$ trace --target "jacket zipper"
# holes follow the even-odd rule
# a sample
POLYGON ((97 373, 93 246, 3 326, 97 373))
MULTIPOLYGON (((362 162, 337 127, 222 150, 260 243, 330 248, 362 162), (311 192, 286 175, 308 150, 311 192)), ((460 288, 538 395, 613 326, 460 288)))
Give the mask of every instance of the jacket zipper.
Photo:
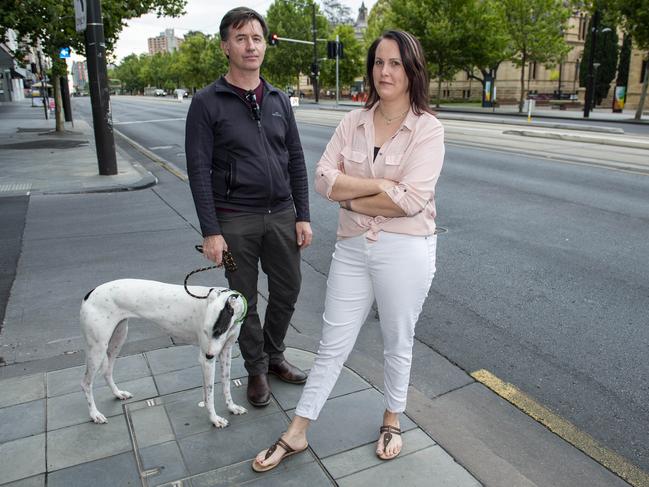
POLYGON ((269 183, 269 193, 267 205, 269 215, 271 212, 271 200, 273 192, 273 181, 271 175, 271 164, 268 151, 267 144, 267 139, 265 133, 261 124, 261 119, 263 119, 263 113, 262 106, 270 92, 264 93, 260 107, 260 119, 257 123, 259 132, 266 157, 266 161, 267 171, 269 183))

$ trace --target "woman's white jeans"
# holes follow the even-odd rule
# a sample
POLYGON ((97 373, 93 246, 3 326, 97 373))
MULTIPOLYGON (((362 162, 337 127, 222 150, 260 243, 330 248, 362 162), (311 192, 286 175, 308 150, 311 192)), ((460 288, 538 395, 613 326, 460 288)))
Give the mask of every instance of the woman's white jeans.
POLYGON ((317 418, 337 380, 343 365, 354 345, 361 327, 365 321, 375 298, 377 303, 384 346, 384 385, 386 410, 397 413, 405 411, 410 372, 415 325, 430 287, 435 271, 436 249, 436 236, 415 236, 380 232, 378 241, 371 241, 362 236, 340 240, 336 243, 329 274, 323 319, 323 330, 318 352, 296 410, 296 415, 313 420, 317 418))

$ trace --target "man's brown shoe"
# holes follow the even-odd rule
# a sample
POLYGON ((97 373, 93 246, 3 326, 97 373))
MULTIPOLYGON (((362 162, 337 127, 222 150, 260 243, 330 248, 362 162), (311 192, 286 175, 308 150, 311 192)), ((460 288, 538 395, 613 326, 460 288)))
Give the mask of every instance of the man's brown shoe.
POLYGON ((284 359, 282 362, 275 364, 270 364, 268 370, 269 373, 277 376, 281 380, 288 383, 297 384, 302 384, 306 382, 307 378, 307 374, 284 359))
POLYGON ((266 407, 270 402, 270 394, 271 392, 267 374, 259 374, 261 375, 249 376, 248 378, 247 393, 247 398, 250 403, 251 404, 256 407, 266 407))

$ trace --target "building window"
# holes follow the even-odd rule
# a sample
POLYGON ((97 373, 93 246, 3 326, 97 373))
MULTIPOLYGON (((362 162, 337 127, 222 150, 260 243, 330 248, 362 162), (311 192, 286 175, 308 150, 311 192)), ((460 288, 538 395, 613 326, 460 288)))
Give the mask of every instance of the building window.
POLYGON ((580 17, 580 19, 579 40, 585 40, 587 35, 587 31, 588 25, 589 20, 587 16, 580 17))
POLYGON ((533 80, 536 80, 537 76, 537 64, 538 63, 534 62, 529 65, 529 78, 533 80))
POLYGON ((641 68, 640 77, 640 82, 641 84, 644 83, 646 70, 647 66, 647 60, 643 60, 641 68))

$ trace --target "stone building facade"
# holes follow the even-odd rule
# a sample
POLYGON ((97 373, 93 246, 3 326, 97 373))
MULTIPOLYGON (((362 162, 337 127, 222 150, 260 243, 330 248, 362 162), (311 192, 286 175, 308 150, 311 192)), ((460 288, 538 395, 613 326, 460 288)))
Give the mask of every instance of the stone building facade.
MULTIPOLYGON (((583 103, 586 88, 579 87, 579 72, 581 59, 587 34, 589 17, 584 13, 577 13, 570 18, 564 35, 571 50, 558 65, 547 68, 543 64, 529 63, 525 70, 525 88, 527 92, 551 96, 560 91, 565 96, 573 94, 583 103)), ((504 62, 498 67, 496 85, 496 100, 501 104, 516 103, 521 95, 520 83, 521 69, 510 62, 504 62)), ((482 96, 482 85, 479 81, 469 78, 465 72, 459 72, 452 81, 442 83, 442 98, 456 100, 479 101, 482 96)), ((636 108, 639 101, 642 85, 643 64, 647 58, 647 54, 634 47, 631 58, 626 108, 636 108)), ((615 81, 613 81, 608 97, 602 101, 601 107, 612 107, 615 81)), ((437 94, 437 80, 431 80, 431 94, 437 94)), ((620 45, 623 38, 620 32, 620 45)))

